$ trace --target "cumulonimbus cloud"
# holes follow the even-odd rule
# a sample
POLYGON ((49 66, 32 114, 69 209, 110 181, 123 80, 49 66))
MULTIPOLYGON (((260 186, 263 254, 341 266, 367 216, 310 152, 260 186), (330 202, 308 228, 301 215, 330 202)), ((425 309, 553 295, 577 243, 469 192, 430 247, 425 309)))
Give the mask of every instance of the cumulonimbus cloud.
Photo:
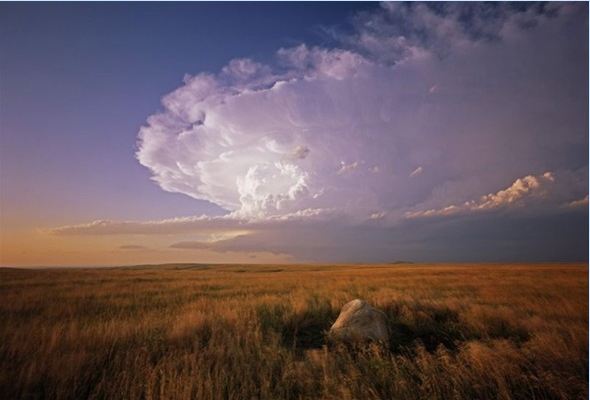
POLYGON ((571 143, 585 143, 585 132, 578 124, 585 113, 565 108, 546 117, 539 111, 556 107, 557 103, 573 101, 566 73, 572 69, 571 62, 564 62, 563 71, 555 69, 575 44, 567 43, 561 49, 546 41, 556 32, 567 33, 569 22, 577 17, 569 5, 547 7, 538 5, 519 9, 503 6, 448 5, 437 10, 427 5, 384 5, 380 11, 360 15, 355 21, 356 33, 341 38, 343 48, 326 49, 302 45, 277 51, 277 65, 263 65, 247 58, 233 60, 217 74, 200 74, 185 77, 184 85, 163 98, 164 110, 151 116, 139 134, 137 159, 152 171, 154 180, 164 189, 213 202, 243 218, 263 218, 310 209, 334 208, 361 219, 427 202, 433 193, 451 182, 464 197, 473 196, 505 182, 546 168, 565 168, 571 153, 571 143), (552 148, 551 166, 545 162, 547 146, 552 148), (554 62, 549 67, 545 56, 551 52, 554 62))
POLYGON ((368 258, 382 259, 394 249, 402 254, 430 232, 428 216, 449 217, 487 214, 507 210, 554 210, 559 213, 586 205, 588 189, 587 72, 587 6, 583 4, 450 4, 443 5, 386 3, 377 10, 357 14, 348 33, 330 31, 339 45, 329 48, 301 45, 276 51, 276 62, 265 65, 248 58, 234 59, 216 73, 200 73, 185 76, 182 86, 162 98, 162 110, 150 116, 138 135, 137 159, 152 172, 153 179, 162 189, 215 203, 228 211, 223 217, 198 216, 156 221, 102 221, 56 228, 51 232, 61 235, 104 234, 229 233, 223 240, 182 241, 173 248, 253 251, 257 246, 283 253, 315 254, 328 259, 346 248, 368 258))

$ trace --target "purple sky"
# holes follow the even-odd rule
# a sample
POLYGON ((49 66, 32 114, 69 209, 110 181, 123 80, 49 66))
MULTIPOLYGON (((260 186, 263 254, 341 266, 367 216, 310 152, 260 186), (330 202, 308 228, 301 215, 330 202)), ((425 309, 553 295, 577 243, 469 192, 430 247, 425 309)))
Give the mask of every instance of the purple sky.
POLYGON ((320 262, 453 261, 539 261, 588 259, 588 11, 586 3, 513 4, 307 4, 64 4, 0 6, 0 173, 2 264, 58 264, 61 253, 65 264, 95 264, 182 261, 307 261, 320 262), (89 252, 95 242, 100 250, 89 252))

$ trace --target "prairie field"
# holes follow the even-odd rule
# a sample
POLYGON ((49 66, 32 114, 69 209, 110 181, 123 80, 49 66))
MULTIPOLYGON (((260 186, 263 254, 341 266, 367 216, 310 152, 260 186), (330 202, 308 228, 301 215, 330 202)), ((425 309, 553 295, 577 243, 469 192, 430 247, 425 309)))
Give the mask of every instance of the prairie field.
POLYGON ((588 393, 588 270, 585 264, 509 264, 273 265, 224 265, 182 264, 100 269, 0 269, 0 397, 7 399, 587 399, 588 393), (359 297, 386 312, 392 340, 387 347, 374 344, 353 348, 328 344, 325 335, 344 303, 359 297))

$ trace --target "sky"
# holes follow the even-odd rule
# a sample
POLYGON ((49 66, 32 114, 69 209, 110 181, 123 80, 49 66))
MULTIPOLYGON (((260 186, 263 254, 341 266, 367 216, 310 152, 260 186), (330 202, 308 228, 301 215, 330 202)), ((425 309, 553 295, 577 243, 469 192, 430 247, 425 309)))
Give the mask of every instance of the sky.
POLYGON ((577 261, 588 259, 588 7, 586 3, 215 3, 1 3, 0 8, 0 266, 57 266, 154 264, 171 262, 324 263, 363 263, 400 261, 447 262, 577 261))

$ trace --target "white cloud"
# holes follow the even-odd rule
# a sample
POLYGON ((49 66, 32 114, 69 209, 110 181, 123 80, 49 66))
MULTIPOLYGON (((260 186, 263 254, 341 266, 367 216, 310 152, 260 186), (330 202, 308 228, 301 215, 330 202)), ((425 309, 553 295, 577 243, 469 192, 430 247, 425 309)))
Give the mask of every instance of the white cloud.
POLYGON ((580 208, 578 207, 588 208, 589 202, 589 197, 587 194, 584 198, 572 201, 568 203, 567 204, 568 207, 575 208, 580 208))
POLYGON ((340 167, 337 172, 338 175, 341 175, 349 173, 357 169, 360 164, 358 161, 356 161, 349 163, 348 164, 341 160, 340 167))
POLYGON ((244 177, 237 176, 237 187, 240 197, 241 208, 237 212, 246 216, 264 216, 274 212, 279 212, 286 208, 289 208, 289 205, 308 193, 308 188, 307 184, 308 176, 297 165, 279 162, 273 164, 267 163, 258 163, 249 168, 244 177))
POLYGON ((294 226, 304 226, 324 223, 324 222, 343 218, 335 210, 323 209, 305 209, 293 213, 268 216, 260 219, 243 216, 236 212, 222 216, 193 216, 147 221, 132 221, 98 220, 88 223, 63 226, 51 229, 47 232, 56 235, 158 235, 192 233, 206 233, 213 237, 220 234, 226 235, 238 232, 245 235, 248 231, 271 229, 287 225, 294 226))
POLYGON ((385 216, 386 218, 387 213, 383 211, 379 212, 375 212, 370 214, 369 219, 374 220, 379 220, 384 218, 385 216))
POLYGON ((409 177, 414 177, 419 175, 423 173, 423 169, 422 166, 419 166, 409 174, 409 177))
MULTIPOLYGON (((570 173, 560 177, 565 178, 565 182, 557 182, 555 174, 551 172, 547 172, 541 175, 535 176, 529 175, 515 180, 508 188, 482 196, 476 200, 469 200, 459 204, 453 204, 435 209, 408 211, 404 214, 406 218, 414 218, 444 216, 492 211, 500 209, 528 207, 546 205, 557 209, 561 203, 564 195, 571 197, 571 194, 566 192, 573 190, 577 192, 584 189, 579 182, 574 182, 570 173)), ((572 205, 585 200, 579 200, 568 204, 572 205)), ((585 201, 587 202, 587 195, 585 201)))
POLYGON ((358 247, 367 244, 367 254, 387 254, 393 246, 371 229, 393 229, 405 224, 422 227, 428 215, 481 215, 502 210, 529 209, 531 204, 558 209, 564 204, 576 204, 587 192, 587 86, 579 83, 587 78, 587 43, 570 39, 587 36, 586 6, 569 4, 529 5, 517 8, 509 4, 443 4, 435 7, 422 3, 385 3, 379 11, 363 13, 355 18, 353 33, 335 35, 341 47, 329 49, 302 45, 276 51, 276 65, 264 65, 248 58, 233 59, 216 74, 187 75, 182 86, 162 98, 163 109, 149 117, 139 133, 137 159, 152 172, 153 178, 162 189, 213 202, 229 211, 222 217, 199 216, 156 221, 102 221, 53 229, 54 234, 204 234, 217 243, 216 249, 250 249, 271 246, 281 252, 315 248, 318 254, 336 254, 335 243, 360 253, 358 247), (349 229, 357 226, 371 241, 349 229))
POLYGON ((579 125, 586 122, 584 111, 577 104, 584 101, 584 90, 576 89, 571 77, 588 71, 571 63, 571 55, 579 46, 567 40, 556 45, 555 37, 571 37, 576 15, 557 5, 551 14, 538 5, 520 9, 503 5, 445 5, 437 9, 424 4, 385 4, 379 12, 364 13, 355 20, 356 33, 342 38, 342 48, 328 49, 302 45, 277 51, 278 65, 263 65, 247 58, 233 60, 217 74, 186 76, 184 85, 163 98, 164 110, 151 116, 139 132, 137 157, 163 189, 212 202, 245 218, 262 218, 305 210, 331 208, 361 220, 373 210, 401 211, 419 204, 436 203, 433 196, 452 184, 456 190, 446 195, 470 195, 496 187, 500 183, 532 171, 579 168, 583 153, 572 158, 572 144, 584 145, 587 134, 579 125), (370 165, 362 169, 363 159, 370 165))

